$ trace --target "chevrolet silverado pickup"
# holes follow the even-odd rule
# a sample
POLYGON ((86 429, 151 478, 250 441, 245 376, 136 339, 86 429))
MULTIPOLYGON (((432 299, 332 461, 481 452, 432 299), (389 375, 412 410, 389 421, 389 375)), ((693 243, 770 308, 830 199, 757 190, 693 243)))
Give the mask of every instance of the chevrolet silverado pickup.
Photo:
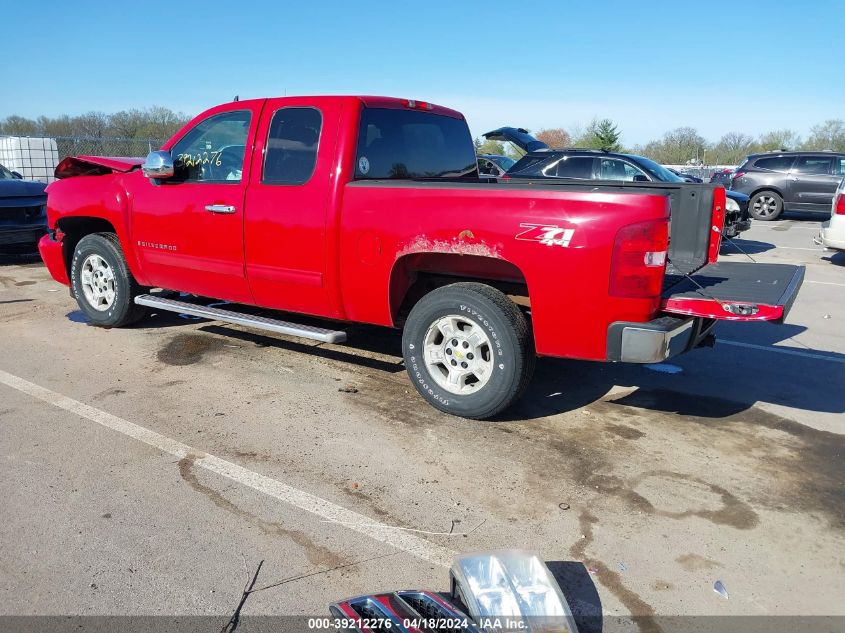
POLYGON ((333 343, 345 342, 344 321, 403 328, 402 353, 412 384, 432 406, 467 418, 488 419, 514 402, 529 384, 537 355, 601 361, 653 363, 713 341, 712 329, 718 320, 783 320, 801 285, 804 268, 788 265, 717 261, 725 210, 725 189, 708 184, 479 178, 472 139, 462 114, 422 101, 381 97, 332 96, 271 98, 231 102, 203 112, 146 159, 69 156, 56 167, 57 180, 48 187, 48 232, 38 247, 54 279, 67 285, 92 324, 112 328, 136 322, 150 310, 178 312, 333 343), (321 318, 304 324, 294 314, 321 318))

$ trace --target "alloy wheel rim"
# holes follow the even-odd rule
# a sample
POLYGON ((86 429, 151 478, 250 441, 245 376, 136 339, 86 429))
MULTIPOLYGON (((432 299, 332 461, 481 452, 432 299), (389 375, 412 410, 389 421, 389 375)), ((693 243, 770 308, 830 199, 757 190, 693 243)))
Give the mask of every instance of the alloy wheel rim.
POLYGON ((451 393, 459 395, 467 395, 478 391, 484 387, 490 379, 494 369, 493 349, 489 338, 483 328, 475 322, 460 315, 447 315, 436 320, 428 329, 424 337, 423 346, 424 361, 431 377, 440 387, 451 393))
POLYGON ((81 269, 81 284, 84 296, 91 307, 99 311, 105 311, 111 308, 115 300, 115 282, 113 270, 103 258, 96 254, 91 254, 84 260, 81 269))
POLYGON ((777 205, 775 199, 771 196, 760 196, 755 200, 754 207, 755 211, 762 216, 767 216, 772 214, 776 211, 777 205))

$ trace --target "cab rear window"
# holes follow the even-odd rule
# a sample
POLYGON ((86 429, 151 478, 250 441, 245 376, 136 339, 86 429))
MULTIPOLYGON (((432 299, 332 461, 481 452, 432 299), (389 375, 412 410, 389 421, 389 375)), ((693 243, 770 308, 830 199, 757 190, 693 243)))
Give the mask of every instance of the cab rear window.
POLYGON ((363 108, 361 118, 355 168, 356 179, 478 178, 478 171, 474 147, 466 122, 461 119, 419 111, 382 108, 363 108))

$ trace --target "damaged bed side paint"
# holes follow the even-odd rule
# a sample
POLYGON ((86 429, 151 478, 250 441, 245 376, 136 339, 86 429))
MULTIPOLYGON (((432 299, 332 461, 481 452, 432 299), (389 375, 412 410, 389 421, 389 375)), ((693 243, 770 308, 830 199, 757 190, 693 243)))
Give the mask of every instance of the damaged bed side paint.
POLYGON ((436 253, 480 256, 501 259, 501 244, 489 245, 483 240, 471 242, 466 240, 475 237, 470 230, 464 230, 456 237, 450 240, 444 239, 431 239, 424 234, 419 235, 400 246, 396 253, 395 259, 397 260, 407 255, 422 253, 436 253))

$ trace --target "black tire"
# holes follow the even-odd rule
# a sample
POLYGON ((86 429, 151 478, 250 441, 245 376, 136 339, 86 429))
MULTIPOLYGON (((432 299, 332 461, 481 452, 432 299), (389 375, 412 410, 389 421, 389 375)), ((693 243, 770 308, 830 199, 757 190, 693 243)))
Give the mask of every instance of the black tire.
POLYGON ((135 280, 128 268, 117 236, 112 233, 97 233, 86 235, 77 243, 72 260, 70 275, 73 293, 79 306, 93 325, 104 327, 120 327, 136 322, 145 316, 147 312, 146 308, 135 304, 134 299, 137 295, 142 294, 144 290, 135 280), (82 268, 84 263, 92 254, 102 258, 113 272, 114 300, 107 309, 99 310, 87 299, 82 284, 82 268))
POLYGON ((748 210, 752 218, 763 221, 772 221, 778 219, 782 213, 784 207, 782 198, 778 193, 768 190, 764 190, 753 195, 749 201, 748 210))
MULTIPOLYGON (((531 379, 536 360, 531 333, 526 318, 516 305, 501 292, 482 283, 462 282, 438 288, 427 294, 413 307, 405 324, 403 334, 403 354, 407 370, 415 388, 432 406, 447 413, 471 419, 488 419, 510 406, 523 394, 531 379), (431 328, 446 316, 455 316, 471 329, 473 321, 487 337, 491 371, 485 383, 474 392, 463 394, 454 393, 437 383, 424 359, 425 340, 431 328)), ((444 337, 442 345, 447 346, 449 337, 444 337)), ((441 373, 450 371, 443 363, 441 373)))

